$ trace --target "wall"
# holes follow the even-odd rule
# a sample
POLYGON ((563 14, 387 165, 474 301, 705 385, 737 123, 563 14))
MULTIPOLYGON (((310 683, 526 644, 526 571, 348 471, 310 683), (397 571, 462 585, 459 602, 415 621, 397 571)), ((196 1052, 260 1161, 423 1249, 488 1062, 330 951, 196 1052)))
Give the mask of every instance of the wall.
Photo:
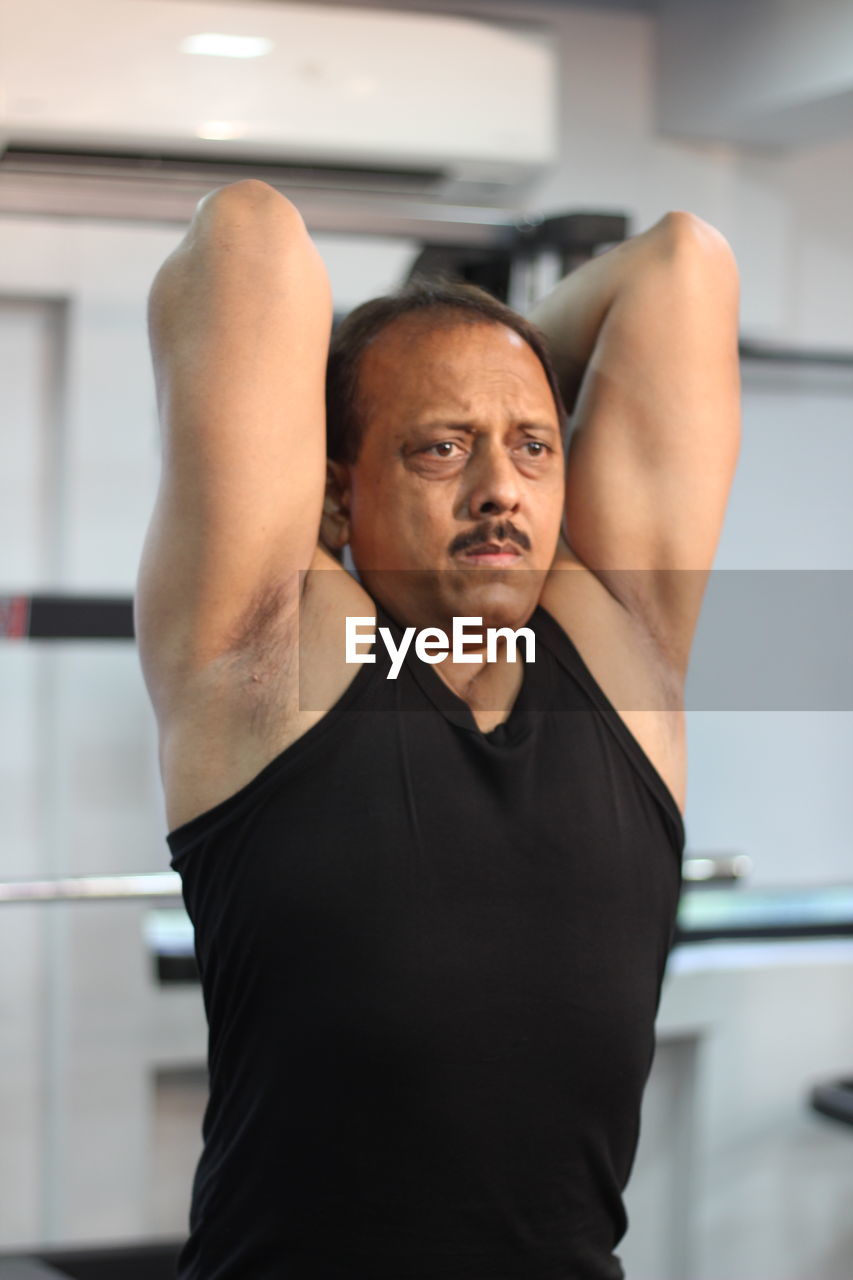
MULTIPOLYGON (((549 22, 558 34, 563 56, 562 113, 565 129, 559 169, 526 193, 525 210, 544 212, 588 208, 628 211, 639 231, 669 208, 689 208, 716 224, 730 238, 742 268, 744 333, 772 340, 853 347, 852 140, 788 155, 692 145, 656 136, 654 116, 655 24, 642 15, 468 1, 467 10, 549 22)), ((0 591, 37 587, 130 593, 156 485, 159 447, 153 391, 145 342, 144 297, 153 274, 179 238, 180 228, 4 218, 0 221, 0 297, 62 299, 61 434, 45 434, 41 460, 15 446, 40 506, 41 551, 16 560, 0 545, 0 591)), ((0 650, 0 676, 8 725, 0 751, 4 808, 18 841, 9 875, 162 869, 168 865, 152 723, 133 652, 78 646, 0 650)), ((20 975, 14 1049, 37 1069, 16 1076, 7 1104, 40 1128, 41 1154, 33 1160, 32 1129, 21 1124, 18 1147, 7 1144, 0 1180, 15 1196, 0 1223, 3 1239, 119 1237, 146 1228, 134 1216, 140 1169, 133 1166, 105 1202, 78 1176, 87 1130, 84 1116, 73 1128, 69 1111, 92 1068, 81 1054, 63 1053, 44 1010, 58 1009, 69 1037, 91 1037, 91 1021, 72 1015, 72 991, 107 1002, 133 991, 133 1009, 114 1028, 144 1044, 156 997, 140 943, 142 910, 77 914, 69 907, 53 923, 32 913, 4 931, 0 969, 20 975), (61 1074, 79 1058, 80 1078, 61 1074), (47 1140, 61 1134, 60 1159, 47 1140)), ((688 844, 692 851, 739 850, 753 856, 757 883, 849 879, 849 834, 853 818, 847 782, 853 737, 850 712, 691 711, 688 844)), ((746 374, 743 456, 718 556, 718 571, 851 568, 850 488, 853 390, 847 377, 750 370, 746 374)), ((341 310, 397 282, 413 246, 390 241, 352 246, 345 237, 319 237, 341 310)), ((746 1082, 735 1113, 762 1117, 760 1081, 746 1082)), ((4 435, 24 420, 17 407, 3 418, 4 435)), ((737 1081, 734 1056, 718 1078, 737 1081)), ((787 1024, 781 1000, 771 1037, 787 1024)), ((737 1015, 751 1025, 746 992, 737 1015)), ((114 1096, 116 1125, 128 1099, 114 1096)))

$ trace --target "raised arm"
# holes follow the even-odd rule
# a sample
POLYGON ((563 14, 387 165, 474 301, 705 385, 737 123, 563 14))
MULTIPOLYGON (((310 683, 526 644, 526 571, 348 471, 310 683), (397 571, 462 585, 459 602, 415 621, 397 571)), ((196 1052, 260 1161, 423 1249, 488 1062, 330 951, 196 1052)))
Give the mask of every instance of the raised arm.
POLYGON ((170 703, 189 676, 217 658, 247 645, 259 626, 296 617, 300 570, 309 568, 318 537, 325 478, 324 373, 333 313, 327 272, 295 206, 266 184, 252 180, 216 190, 200 203, 185 238, 156 275, 149 298, 149 328, 162 432, 161 482, 140 565, 135 602, 135 622, 144 675, 156 709, 170 703))
POLYGON ((723 237, 706 223, 687 213, 671 213, 649 230, 573 271, 528 316, 546 333, 573 424, 567 464, 564 534, 572 551, 626 607, 644 619, 677 669, 684 674, 708 576, 716 550, 739 451, 738 276, 732 252, 723 237))

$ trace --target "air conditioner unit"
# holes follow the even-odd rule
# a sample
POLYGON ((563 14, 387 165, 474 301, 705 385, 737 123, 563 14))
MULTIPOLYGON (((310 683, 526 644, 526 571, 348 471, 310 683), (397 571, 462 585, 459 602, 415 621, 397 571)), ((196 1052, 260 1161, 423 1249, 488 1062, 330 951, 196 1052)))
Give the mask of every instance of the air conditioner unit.
POLYGON ((557 154, 556 55, 544 33, 451 16, 291 3, 210 3, 198 0, 22 0, 5 6, 0 68, 0 150, 11 154, 50 152, 119 162, 141 157, 180 161, 292 166, 358 188, 387 187, 454 200, 492 199, 511 193, 552 166, 557 154))

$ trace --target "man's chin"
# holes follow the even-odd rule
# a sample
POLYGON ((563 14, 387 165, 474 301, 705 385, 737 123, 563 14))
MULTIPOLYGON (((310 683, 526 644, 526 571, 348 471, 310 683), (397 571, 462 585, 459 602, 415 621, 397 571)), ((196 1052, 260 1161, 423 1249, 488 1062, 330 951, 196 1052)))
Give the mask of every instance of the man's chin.
POLYGON ((541 593, 544 577, 541 572, 525 569, 493 567, 469 568, 449 572, 444 586, 453 589, 440 593, 454 616, 481 616, 487 626, 519 625, 519 615, 529 616, 541 593))

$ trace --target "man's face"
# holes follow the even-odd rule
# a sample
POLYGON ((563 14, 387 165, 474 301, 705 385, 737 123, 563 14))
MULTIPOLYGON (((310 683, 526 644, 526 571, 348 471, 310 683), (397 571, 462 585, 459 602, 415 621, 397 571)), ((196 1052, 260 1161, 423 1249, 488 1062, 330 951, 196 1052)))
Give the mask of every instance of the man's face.
POLYGON ((348 469, 351 554, 364 586, 398 619, 421 626, 439 626, 449 631, 453 615, 483 616, 485 626, 522 625, 535 607, 556 549, 564 506, 564 461, 558 415, 548 380, 536 354, 518 334, 499 323, 457 323, 441 329, 426 317, 406 316, 390 325, 365 352, 360 368, 360 401, 366 426, 358 461, 348 469))

